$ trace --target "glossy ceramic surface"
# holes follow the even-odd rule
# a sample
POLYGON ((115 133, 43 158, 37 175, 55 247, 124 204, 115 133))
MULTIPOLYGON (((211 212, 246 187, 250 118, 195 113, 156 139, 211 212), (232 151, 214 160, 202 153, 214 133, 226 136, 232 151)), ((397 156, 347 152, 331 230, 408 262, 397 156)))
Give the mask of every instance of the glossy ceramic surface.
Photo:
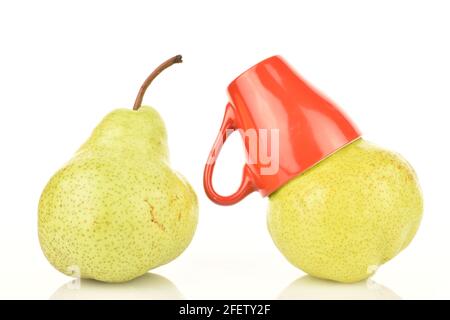
MULTIPOLYGON (((360 136, 360 132, 345 114, 335 105, 320 94, 307 83, 279 56, 274 56, 260 62, 237 77, 228 87, 229 102, 226 107, 225 114, 218 136, 211 151, 204 173, 204 189, 209 198, 217 204, 230 205, 239 201, 253 191, 258 191, 265 197, 327 156, 360 136), (227 196, 217 195, 212 184, 212 176, 216 159, 227 136, 227 130, 239 130, 243 138, 248 156, 243 171, 242 183, 234 194, 227 196), (248 132, 253 132, 257 137, 257 141, 269 141, 265 144, 266 152, 273 159, 277 158, 277 170, 265 170, 268 166, 267 159, 262 160, 261 153, 251 153, 251 145, 248 132), (280 138, 275 141, 269 138, 261 140, 262 133, 269 136, 274 133, 280 138)), ((257 149, 261 148, 260 142, 257 149)))

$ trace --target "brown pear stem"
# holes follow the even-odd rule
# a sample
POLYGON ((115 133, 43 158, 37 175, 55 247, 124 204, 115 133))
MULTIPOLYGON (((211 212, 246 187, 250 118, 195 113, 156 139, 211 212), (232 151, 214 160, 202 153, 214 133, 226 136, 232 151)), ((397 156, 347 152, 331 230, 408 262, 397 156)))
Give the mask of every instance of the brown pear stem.
POLYGON ((141 107, 143 99, 144 96, 147 89, 154 79, 164 70, 172 65, 176 63, 181 63, 182 61, 182 57, 181 55, 177 55, 167 60, 157 67, 146 79, 142 85, 139 91, 134 104, 133 109, 133 110, 137 110, 141 107))

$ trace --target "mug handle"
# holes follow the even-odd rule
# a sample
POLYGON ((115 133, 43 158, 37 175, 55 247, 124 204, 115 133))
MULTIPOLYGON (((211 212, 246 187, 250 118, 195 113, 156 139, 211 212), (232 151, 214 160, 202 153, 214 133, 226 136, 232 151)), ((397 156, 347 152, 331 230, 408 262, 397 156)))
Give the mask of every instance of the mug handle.
POLYGON ((251 193, 256 190, 252 181, 250 169, 247 164, 244 165, 241 184, 236 192, 228 196, 219 195, 214 189, 212 183, 212 177, 216 159, 219 155, 220 151, 228 136, 227 130, 237 130, 236 117, 233 108, 229 102, 226 107, 224 118, 218 135, 211 151, 209 155, 207 163, 205 167, 203 181, 205 191, 210 200, 220 205, 231 205, 237 203, 251 193))

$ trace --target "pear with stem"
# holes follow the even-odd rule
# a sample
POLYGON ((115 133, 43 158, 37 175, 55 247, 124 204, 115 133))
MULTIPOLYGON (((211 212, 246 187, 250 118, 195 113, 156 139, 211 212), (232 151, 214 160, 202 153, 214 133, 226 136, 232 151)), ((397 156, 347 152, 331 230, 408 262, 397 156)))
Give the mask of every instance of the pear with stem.
POLYGON ((40 244, 45 256, 54 267, 65 274, 108 282, 124 282, 135 278, 152 269, 172 261, 186 249, 194 235, 198 217, 198 204, 196 194, 185 178, 171 168, 169 162, 166 130, 163 120, 154 108, 141 105, 147 87, 159 73, 173 64, 182 62, 181 56, 177 55, 160 65, 144 82, 138 94, 133 109, 117 109, 108 114, 94 130, 90 137, 75 154, 72 159, 59 170, 46 185, 39 202, 38 227, 40 244))

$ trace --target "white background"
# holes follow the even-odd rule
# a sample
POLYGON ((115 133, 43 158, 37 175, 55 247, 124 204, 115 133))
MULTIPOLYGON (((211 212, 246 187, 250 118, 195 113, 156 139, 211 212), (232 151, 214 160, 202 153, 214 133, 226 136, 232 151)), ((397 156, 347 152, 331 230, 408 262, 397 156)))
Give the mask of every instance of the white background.
MULTIPOLYGON (((161 298, 303 298, 450 298, 450 227, 449 185, 450 145, 450 5, 448 1, 278 1, 110 1, 18 1, 0 3, 0 298, 161 298), (289 264, 275 248, 266 228, 266 199, 255 193, 233 207, 220 207, 210 202, 204 194, 202 183, 203 166, 220 124, 226 102, 226 87, 231 80, 251 65, 273 54, 281 54, 307 79, 344 109, 360 127, 366 139, 401 153, 416 169, 424 192, 425 206, 424 219, 415 240, 405 251, 381 268, 368 284, 340 285, 311 279, 289 264), (105 114, 117 107, 131 107, 141 82, 157 64, 177 53, 183 53, 184 63, 170 68, 153 83, 143 102, 159 109, 168 127, 172 166, 186 176, 198 193, 200 205, 200 218, 195 238, 184 254, 172 263, 154 270, 154 274, 123 285, 105 285, 89 281, 76 290, 76 285, 65 285, 71 280, 52 268, 41 253, 37 237, 37 204, 42 189, 53 173, 69 159, 105 114)), ((233 135, 223 150, 216 172, 215 184, 221 192, 232 192, 238 186, 244 157, 238 135, 233 135)))

